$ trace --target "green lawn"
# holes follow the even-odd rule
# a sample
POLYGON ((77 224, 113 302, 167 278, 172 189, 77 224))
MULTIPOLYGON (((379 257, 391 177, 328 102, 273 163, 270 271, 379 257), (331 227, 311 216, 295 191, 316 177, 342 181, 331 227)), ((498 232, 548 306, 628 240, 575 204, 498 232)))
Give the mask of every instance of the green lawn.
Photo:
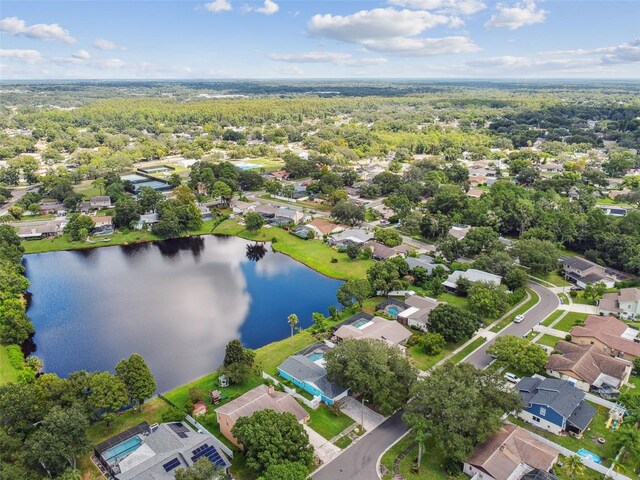
POLYGON ((571 297, 572 302, 578 304, 590 305, 594 305, 594 303, 590 298, 586 298, 582 295, 585 292, 579 291, 576 297, 571 297))
POLYGON ((450 361, 457 364, 461 361, 467 356, 477 349, 487 341, 484 337, 479 337, 472 342, 453 356, 450 361))
POLYGON ((500 332, 504 328, 511 324, 516 316, 524 313, 534 306, 539 300, 539 296, 531 289, 526 289, 530 295, 532 297, 516 310, 491 328, 491 332, 500 332))
POLYGON ((308 426, 314 430, 326 439, 329 440, 336 436, 349 426, 354 423, 353 419, 341 412, 337 415, 328 407, 323 403, 315 410, 309 408, 304 405, 302 406, 310 413, 310 419, 308 426))
POLYGON ((92 424, 88 430, 88 437, 91 444, 94 445, 106 439, 140 423, 146 421, 150 424, 161 422, 162 413, 170 408, 168 404, 159 398, 156 398, 144 404, 142 411, 136 411, 130 410, 115 417, 114 421, 108 427, 103 421, 92 424))
POLYGON ((461 346, 464 342, 453 344, 447 344, 443 350, 439 354, 431 356, 426 354, 420 345, 415 345, 407 349, 408 354, 417 368, 426 371, 432 367, 446 356, 461 346))
POLYGON ((580 321, 584 321, 588 315, 588 314, 576 312, 568 312, 567 315, 562 318, 553 328, 567 332, 569 332, 574 325, 580 321))
POLYGON ((18 372, 10 363, 6 345, 0 345, 0 386, 6 383, 13 382, 17 381, 17 376, 18 372))
POLYGON ((343 449, 347 448, 352 442, 351 438, 347 435, 346 435, 335 442, 335 445, 340 448, 343 449))
POLYGON ((546 275, 536 275, 532 277, 535 279, 539 279, 550 283, 556 286, 562 287, 563 286, 570 286, 571 283, 565 280, 563 276, 559 274, 555 271, 554 271, 546 275))
POLYGON ((555 347, 555 346, 558 342, 558 341, 562 340, 561 338, 550 335, 549 335, 544 334, 536 343, 547 346, 551 347, 555 347))
POLYGON ((471 310, 470 309, 467 298, 458 296, 450 293, 443 293, 438 296, 438 300, 449 303, 450 304, 467 310, 471 310))
POLYGON ((214 229, 214 233, 235 235, 246 239, 260 241, 271 241, 275 238, 277 242, 272 245, 273 249, 291 257, 329 277, 341 279, 360 279, 365 277, 367 269, 375 263, 373 260, 350 260, 345 253, 341 253, 319 240, 303 240, 279 228, 264 228, 254 234, 245 230, 243 226, 239 225, 237 219, 230 219, 223 222, 214 229), (332 259, 336 259, 337 263, 332 263, 332 259))
MULTIPOLYGON (((432 441, 427 440, 424 446, 420 471, 417 473, 412 473, 412 466, 417 456, 418 451, 416 446, 400 463, 400 473, 405 480, 460 480, 468 478, 461 471, 458 475, 452 476, 448 475, 442 468, 445 457, 440 450, 435 447, 432 441)), ((400 453, 401 453, 413 443, 413 439, 410 433, 385 453, 380 461, 391 472, 383 475, 383 480, 394 480, 393 463, 400 453)))
POLYGON ((554 312, 545 319, 542 323, 543 326, 549 326, 566 311, 562 310, 557 310, 554 312))
MULTIPOLYGON (((155 235, 151 231, 137 230, 133 230, 125 232, 117 231, 111 235, 92 237, 93 244, 82 241, 73 242, 69 240, 68 235, 64 234, 61 236, 49 239, 22 241, 26 254, 63 250, 69 250, 93 248, 105 246, 133 244, 137 243, 161 240, 161 238, 155 235), (110 238, 108 242, 103 241, 110 238)), ((211 233, 214 224, 214 220, 208 220, 203 222, 202 228, 189 232, 186 236, 201 235, 211 233)))

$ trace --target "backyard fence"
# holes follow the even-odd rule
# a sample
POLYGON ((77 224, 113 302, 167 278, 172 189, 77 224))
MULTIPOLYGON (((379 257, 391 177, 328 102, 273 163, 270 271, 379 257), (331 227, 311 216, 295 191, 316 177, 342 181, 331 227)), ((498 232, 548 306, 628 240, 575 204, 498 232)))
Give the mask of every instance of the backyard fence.
POLYGON ((313 409, 317 409, 321 402, 321 396, 314 396, 312 400, 309 400, 302 395, 298 394, 296 390, 287 386, 280 382, 276 379, 263 371, 262 373, 262 377, 271 381, 275 384, 282 387, 286 393, 291 394, 294 398, 298 399, 303 402, 307 406, 313 409))

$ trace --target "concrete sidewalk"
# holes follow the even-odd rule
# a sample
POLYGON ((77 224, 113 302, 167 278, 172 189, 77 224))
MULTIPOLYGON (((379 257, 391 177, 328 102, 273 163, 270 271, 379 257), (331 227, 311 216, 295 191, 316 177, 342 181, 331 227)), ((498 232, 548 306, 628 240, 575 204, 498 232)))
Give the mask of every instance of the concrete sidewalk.
POLYGON ((563 310, 581 313, 594 314, 598 314, 598 306, 579 304, 574 303, 572 304, 563 304, 558 307, 559 310, 563 310))

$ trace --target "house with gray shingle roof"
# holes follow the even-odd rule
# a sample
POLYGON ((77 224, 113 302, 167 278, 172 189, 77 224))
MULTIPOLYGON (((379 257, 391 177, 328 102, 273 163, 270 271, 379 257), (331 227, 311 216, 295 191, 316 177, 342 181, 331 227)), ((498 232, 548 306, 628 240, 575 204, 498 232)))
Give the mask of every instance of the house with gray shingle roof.
POLYGON ((523 410, 518 413, 518 417, 537 427, 551 432, 557 435, 563 432, 567 432, 579 436, 586 430, 596 413, 596 409, 584 400, 585 392, 576 388, 570 381, 551 378, 538 377, 525 377, 515 387, 522 398, 525 406, 523 410))
POLYGON ((460 278, 464 278, 472 283, 480 281, 490 283, 496 285, 501 285, 502 277, 491 273, 475 269, 469 269, 465 271, 457 270, 450 274, 448 278, 441 284, 450 291, 455 291, 457 288, 457 283, 460 278))
POLYGON ((432 275, 435 268, 439 266, 444 270, 448 272, 450 270, 446 265, 435 263, 433 257, 426 255, 422 255, 416 258, 412 257, 406 257, 405 260, 409 267, 409 271, 413 271, 416 267, 420 267, 426 270, 429 275, 432 275))
POLYGON ((279 365, 277 369, 280 376, 290 381, 307 392, 312 395, 321 397, 321 400, 328 405, 332 405, 337 401, 347 396, 349 389, 341 387, 335 383, 329 381, 326 377, 326 371, 324 367, 324 361, 321 354, 317 354, 317 360, 312 352, 310 356, 300 355, 298 354, 291 356, 279 365))

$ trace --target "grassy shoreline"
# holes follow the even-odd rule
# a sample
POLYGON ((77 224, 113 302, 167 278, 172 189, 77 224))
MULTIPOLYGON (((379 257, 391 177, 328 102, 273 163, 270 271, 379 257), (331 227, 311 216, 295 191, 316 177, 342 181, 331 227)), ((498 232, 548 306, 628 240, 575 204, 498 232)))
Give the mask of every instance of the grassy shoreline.
MULTIPOLYGON (((341 280, 357 279, 364 278, 367 270, 374 262, 373 260, 350 260, 346 255, 325 244, 320 240, 303 240, 280 228, 264 228, 255 233, 248 232, 236 219, 227 219, 217 225, 216 219, 205 221, 200 229, 189 232, 181 238, 206 235, 230 235, 249 240, 260 242, 272 242, 276 240, 272 245, 273 250, 286 255, 328 277, 341 280)), ((110 242, 103 242, 97 238, 96 243, 76 242, 69 241, 67 234, 51 239, 22 241, 26 254, 32 254, 95 248, 122 245, 131 245, 164 240, 149 231, 135 231, 117 232, 108 236, 110 242)))
POLYGON ((18 377, 18 371, 11 363, 9 356, 8 349, 8 345, 0 345, 0 386, 4 384, 17 381, 18 377))

